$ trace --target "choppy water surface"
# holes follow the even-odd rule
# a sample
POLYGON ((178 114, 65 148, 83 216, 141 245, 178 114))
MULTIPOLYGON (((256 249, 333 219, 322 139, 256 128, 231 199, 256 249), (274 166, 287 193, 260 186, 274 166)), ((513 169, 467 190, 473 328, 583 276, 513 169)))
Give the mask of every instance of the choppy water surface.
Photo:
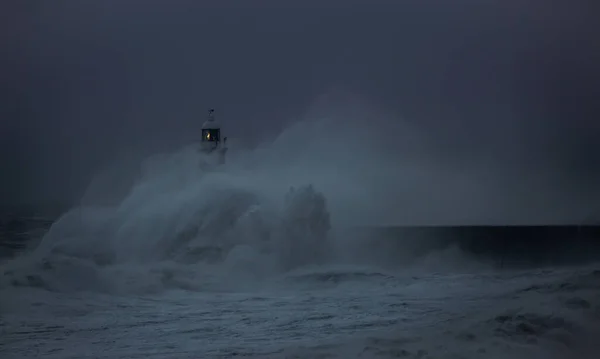
POLYGON ((419 275, 408 276, 358 269, 328 269, 322 268, 287 275, 253 290, 214 290, 205 292, 178 290, 152 295, 114 295, 85 292, 71 293, 55 293, 33 288, 14 289, 2 298, 2 350, 4 358, 50 357, 57 358, 126 358, 147 357, 170 358, 228 357, 245 356, 282 358, 372 357, 443 358, 594 358, 600 353, 595 330, 600 327, 600 270, 582 269, 535 271, 505 274, 419 275))

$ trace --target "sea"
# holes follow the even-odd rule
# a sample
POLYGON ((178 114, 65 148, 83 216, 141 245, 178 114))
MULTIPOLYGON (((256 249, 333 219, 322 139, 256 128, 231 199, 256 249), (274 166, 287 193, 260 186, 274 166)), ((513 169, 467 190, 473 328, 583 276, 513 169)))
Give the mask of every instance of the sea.
MULTIPOLYGON (((56 213, 42 213, 34 208, 5 208, 1 216, 0 265, 0 357, 4 359, 51 358, 414 358, 600 359, 600 265, 593 259, 565 264, 501 260, 477 254, 442 238, 417 239, 394 235, 375 240, 367 229, 358 230, 362 213, 373 216, 383 213, 364 188, 374 172, 366 169, 379 163, 357 159, 340 163, 337 167, 314 164, 303 143, 298 149, 233 157, 226 167, 210 170, 201 165, 202 157, 190 148, 145 160, 127 192, 109 197, 113 182, 95 186, 94 195, 56 213)), ((318 142, 319 153, 342 157, 343 152, 324 151, 318 142)))

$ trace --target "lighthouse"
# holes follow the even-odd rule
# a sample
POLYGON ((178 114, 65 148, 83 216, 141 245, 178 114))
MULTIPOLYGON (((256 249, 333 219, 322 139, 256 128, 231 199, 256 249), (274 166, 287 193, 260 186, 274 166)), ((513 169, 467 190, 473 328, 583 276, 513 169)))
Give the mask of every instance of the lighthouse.
POLYGON ((225 163, 225 155, 227 151, 226 143, 227 137, 221 138, 221 127, 219 123, 215 118, 215 109, 209 109, 207 118, 202 127, 201 152, 212 157, 213 156, 217 156, 220 164, 225 163))

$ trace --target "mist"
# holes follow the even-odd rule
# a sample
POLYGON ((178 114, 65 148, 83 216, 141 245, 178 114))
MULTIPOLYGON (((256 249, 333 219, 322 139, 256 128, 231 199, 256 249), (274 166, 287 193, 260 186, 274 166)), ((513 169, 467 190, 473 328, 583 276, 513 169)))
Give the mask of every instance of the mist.
POLYGON ((6 103, 2 126, 3 199, 5 203, 80 202, 91 180, 121 162, 132 166, 151 154, 175 150, 196 141, 206 108, 216 108, 230 138, 248 148, 273 141, 292 124, 315 117, 335 118, 335 126, 327 129, 330 140, 350 121, 372 126, 382 145, 373 156, 385 156, 386 167, 372 168, 374 178, 362 183, 387 190, 403 179, 409 190, 373 194, 372 201, 400 216, 415 198, 437 200, 436 206, 423 204, 421 218, 436 212, 437 222, 466 220, 448 215, 460 199, 464 214, 481 213, 480 221, 538 222, 574 221, 593 212, 598 192, 598 88, 600 51, 594 35, 598 33, 592 3, 524 2, 408 1, 397 4, 325 1, 313 4, 282 5, 276 2, 230 3, 180 1, 170 5, 160 2, 54 2, 30 1, 6 6, 11 19, 4 24, 8 54, 1 62, 6 103), (407 163, 421 163, 421 174, 407 177, 407 163), (449 182, 460 181, 460 192, 449 182))

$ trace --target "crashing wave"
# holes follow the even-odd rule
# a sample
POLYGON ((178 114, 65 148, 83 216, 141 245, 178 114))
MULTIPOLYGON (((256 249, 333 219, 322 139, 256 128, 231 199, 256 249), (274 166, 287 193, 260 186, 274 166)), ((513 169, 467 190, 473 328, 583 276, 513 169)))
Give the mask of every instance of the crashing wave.
MULTIPOLYGON (((265 265, 267 258, 278 271, 292 269, 303 265, 321 262, 327 258, 330 226, 330 217, 324 195, 310 185, 289 189, 281 208, 249 190, 231 188, 204 192, 197 197, 177 198, 177 193, 164 193, 169 199, 164 206, 150 206, 145 201, 135 202, 135 193, 146 193, 139 188, 118 206, 99 208, 77 208, 67 213, 53 225, 36 250, 27 258, 21 258, 3 271, 4 283, 13 286, 31 286, 54 290, 104 288, 117 278, 109 278, 110 267, 141 266, 152 268, 165 263, 187 266, 192 270, 199 270, 205 265, 250 261, 245 267, 258 268, 265 265)), ((153 201, 160 201, 161 196, 155 195, 153 201)))

